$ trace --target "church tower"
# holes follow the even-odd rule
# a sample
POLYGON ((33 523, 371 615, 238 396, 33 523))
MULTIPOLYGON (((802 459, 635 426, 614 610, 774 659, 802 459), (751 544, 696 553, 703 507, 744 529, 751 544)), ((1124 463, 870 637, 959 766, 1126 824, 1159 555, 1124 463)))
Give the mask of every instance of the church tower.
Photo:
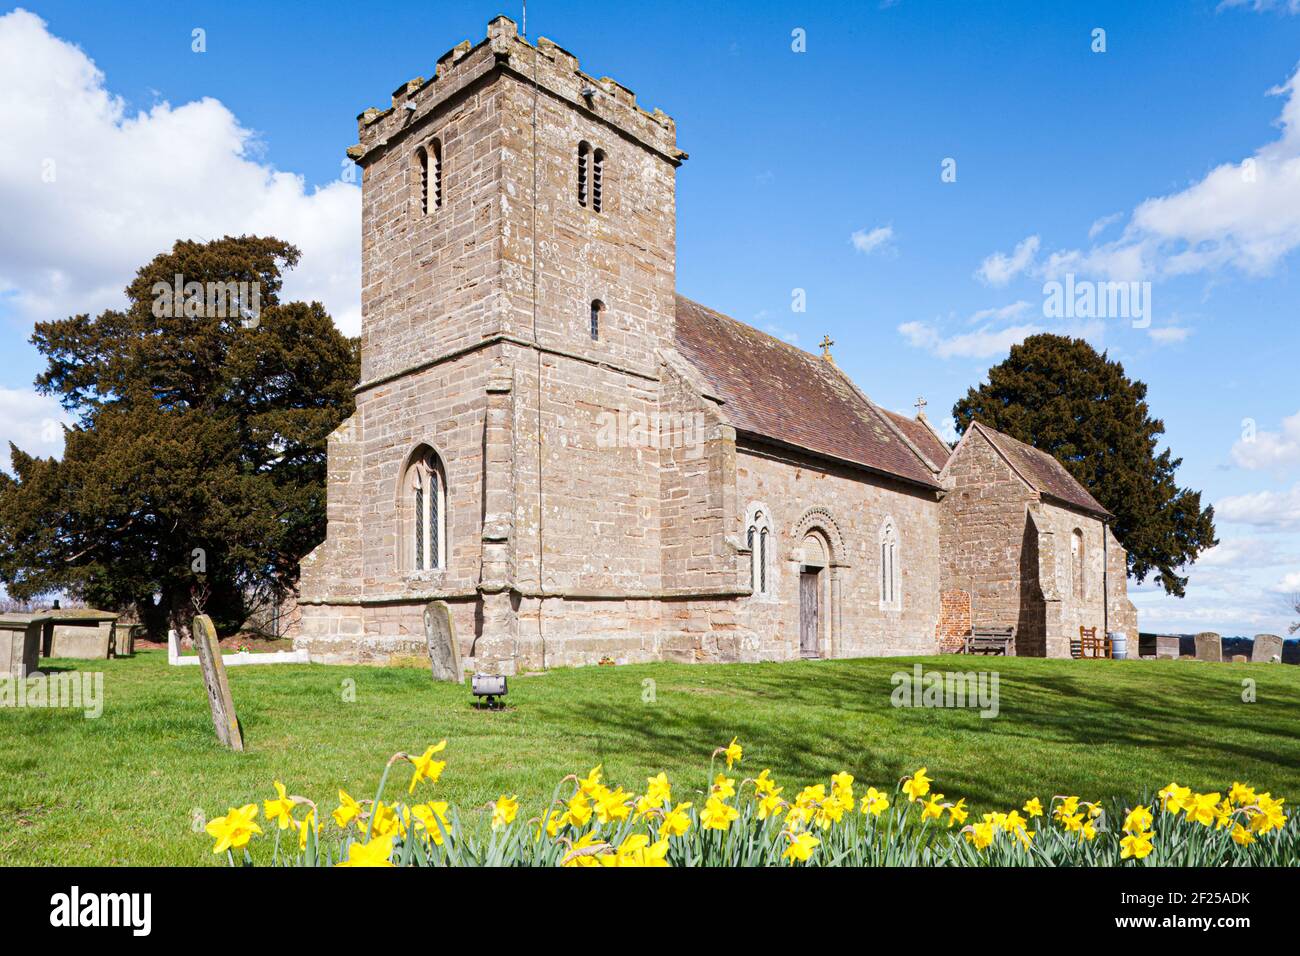
POLYGON ((566 661, 565 634, 547 632, 547 609, 563 604, 601 616, 612 596, 661 588, 660 455, 640 447, 601 447, 611 419, 654 415, 659 406, 662 355, 673 347, 675 314, 675 173, 683 159, 670 117, 641 109, 630 89, 583 73, 576 58, 545 38, 527 43, 509 18, 497 17, 477 46, 464 42, 439 58, 434 79, 415 78, 394 91, 389 109, 367 109, 359 118, 360 143, 347 151, 362 170, 362 369, 355 414, 329 439, 328 537, 302 564, 300 642, 319 660, 383 660, 424 653, 423 610, 430 600, 448 603, 461 651, 478 671, 505 671, 566 661))

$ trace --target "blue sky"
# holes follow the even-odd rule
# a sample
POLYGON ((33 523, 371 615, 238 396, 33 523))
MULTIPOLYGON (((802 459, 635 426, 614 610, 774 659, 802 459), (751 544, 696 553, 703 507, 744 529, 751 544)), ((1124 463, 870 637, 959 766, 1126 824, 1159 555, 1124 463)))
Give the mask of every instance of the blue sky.
MULTIPOLYGON (((1073 3, 578 3, 538 0, 529 6, 529 33, 555 39, 596 76, 610 75, 677 119, 679 145, 692 155, 678 174, 678 279, 681 292, 812 350, 829 333, 836 358, 877 402, 905 411, 922 394, 937 419, 1023 336, 1039 329, 1084 335, 1150 385, 1150 403, 1183 467, 1179 477, 1219 506, 1221 547, 1194 568, 1186 601, 1134 587, 1143 629, 1285 632, 1284 593, 1300 590, 1300 390, 1297 386, 1296 250, 1300 245, 1300 23, 1293 2, 1073 3), (1151 281, 1151 327, 1122 319, 1062 320, 1043 316, 1043 283, 1068 271, 1082 278, 1151 281), (941 182, 941 162, 956 160, 956 182, 941 182), (806 290, 806 312, 791 311, 793 289, 806 290), (792 51, 793 30, 806 31, 806 53, 792 51), (1105 29, 1105 52, 1093 52, 1093 29, 1105 29)), ((41 361, 26 340, 33 321, 114 305, 134 269, 179 236, 270 230, 303 246, 304 260, 287 292, 321 299, 349 332, 357 325, 357 184, 344 178, 343 150, 356 140, 356 118, 465 37, 477 41, 497 12, 521 21, 519 3, 33 3, 0 18, 0 109, 11 135, 0 155, 0 198, 10 224, 0 247, 0 436, 35 452, 57 452, 56 409, 30 392, 41 361), (194 29, 205 30, 206 51, 192 51, 194 29)))

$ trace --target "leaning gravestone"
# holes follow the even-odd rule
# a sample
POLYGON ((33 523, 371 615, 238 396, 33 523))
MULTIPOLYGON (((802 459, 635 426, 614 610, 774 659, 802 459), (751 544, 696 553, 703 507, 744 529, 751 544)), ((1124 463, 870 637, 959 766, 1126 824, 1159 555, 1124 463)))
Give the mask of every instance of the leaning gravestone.
POLYGON ((1269 634, 1259 634, 1254 637, 1251 656, 1251 662, 1280 662, 1283 650, 1283 640, 1280 636, 1269 634))
POLYGON ((458 643, 455 637, 449 606, 444 601, 433 601, 426 605, 424 611, 424 626, 433 679, 457 683, 464 683, 458 643))
POLYGON ((220 742, 234 751, 243 751, 243 741, 228 683, 221 651, 215 627, 208 615, 200 614, 193 621, 193 636, 200 662, 216 733, 220 742))
POLYGON ((1222 640, 1219 634, 1212 632, 1202 632, 1195 635, 1196 659, 1203 661, 1222 662, 1222 640))

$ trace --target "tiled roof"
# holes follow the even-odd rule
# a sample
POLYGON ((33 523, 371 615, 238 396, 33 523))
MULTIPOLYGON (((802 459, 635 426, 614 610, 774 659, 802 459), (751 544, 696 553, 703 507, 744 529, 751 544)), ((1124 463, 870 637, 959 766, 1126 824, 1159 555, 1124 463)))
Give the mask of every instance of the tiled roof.
POLYGON ((881 408, 907 437, 937 468, 942 469, 951 454, 951 448, 936 435, 927 424, 918 419, 881 408))
POLYGON ((723 411, 737 430, 857 464, 929 488, 939 488, 936 477, 887 424, 883 414, 834 367, 822 359, 679 295, 676 301, 676 343, 678 351, 699 371, 714 394, 724 401, 723 411))
POLYGON ((1111 517, 1110 513, 1077 481, 1054 456, 975 421, 971 427, 978 428, 1010 462, 1015 469, 1041 494, 1103 517, 1111 517))

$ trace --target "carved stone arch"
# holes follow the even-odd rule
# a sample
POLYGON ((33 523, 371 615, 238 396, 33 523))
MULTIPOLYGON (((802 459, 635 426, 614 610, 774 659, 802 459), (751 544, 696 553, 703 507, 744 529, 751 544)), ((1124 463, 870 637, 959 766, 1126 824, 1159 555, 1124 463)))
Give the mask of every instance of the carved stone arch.
POLYGON ((840 526, 829 509, 821 506, 815 506, 806 510, 794 525, 792 531, 792 541, 802 541, 810 532, 820 531, 825 538, 831 550, 830 559, 830 567, 849 567, 848 553, 840 526))
POLYGON ((823 596, 825 607, 825 627, 819 640, 818 656, 837 657, 842 655, 842 627, 841 600, 842 582, 848 567, 848 552, 840 525, 828 507, 815 506, 807 509, 793 525, 791 540, 800 551, 804 540, 811 535, 819 539, 828 551, 826 566, 816 575, 828 579, 823 583, 818 583, 817 589, 823 596))

